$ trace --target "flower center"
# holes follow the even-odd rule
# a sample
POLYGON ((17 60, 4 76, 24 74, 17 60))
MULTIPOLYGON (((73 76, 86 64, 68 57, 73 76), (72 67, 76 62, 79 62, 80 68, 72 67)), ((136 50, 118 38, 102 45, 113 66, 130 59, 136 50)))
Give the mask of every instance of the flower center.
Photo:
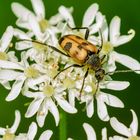
POLYGON ((128 139, 130 140, 140 140, 140 137, 136 136, 133 136, 128 139))
POLYGON ((65 78, 63 81, 64 87, 66 88, 70 88, 74 87, 75 83, 75 81, 70 78, 65 78))
POLYGON ((0 60, 8 60, 8 55, 4 52, 0 52, 0 60))
POLYGON ((47 46, 45 45, 44 45, 37 43, 33 42, 33 45, 36 50, 40 52, 46 51, 47 50, 47 46))
POLYGON ((43 92, 47 97, 51 97, 54 93, 54 89, 52 85, 48 85, 43 88, 43 92))
POLYGON ((41 19, 39 22, 40 27, 42 32, 45 32, 46 28, 48 28, 49 25, 47 20, 45 19, 41 19))
POLYGON ((109 42, 104 42, 103 46, 102 47, 101 54, 104 54, 105 55, 109 53, 113 50, 113 47, 111 43, 109 42))
POLYGON ((57 75, 59 66, 57 65, 59 64, 53 61, 50 61, 48 64, 48 68, 49 68, 47 72, 50 77, 52 78, 57 75))
POLYGON ((4 134, 2 140, 14 140, 15 139, 15 135, 11 133, 10 132, 8 128, 7 127, 5 134, 5 136, 4 134))
POLYGON ((25 76, 28 78, 34 78, 38 77, 39 73, 39 71, 34 68, 30 66, 29 68, 28 66, 28 68, 24 70, 25 76))

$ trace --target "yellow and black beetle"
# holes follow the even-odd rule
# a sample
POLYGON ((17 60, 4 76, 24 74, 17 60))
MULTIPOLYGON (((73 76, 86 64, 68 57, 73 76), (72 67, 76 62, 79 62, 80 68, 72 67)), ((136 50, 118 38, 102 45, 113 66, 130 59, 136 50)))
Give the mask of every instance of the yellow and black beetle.
MULTIPOLYGON (((71 57, 76 63, 60 71, 54 78, 54 79, 62 72, 71 67, 84 67, 85 65, 88 66, 87 70, 83 78, 82 87, 81 85, 80 95, 82 91, 84 86, 85 78, 87 77, 89 69, 93 69, 91 70, 95 71, 95 76, 97 80, 97 82, 99 85, 99 83, 103 78, 105 74, 105 72, 102 68, 102 63, 105 57, 104 55, 101 59, 99 56, 99 52, 100 52, 102 48, 102 44, 101 47, 98 47, 91 43, 87 41, 89 34, 89 29, 86 27, 82 27, 80 28, 71 28, 72 30, 79 29, 84 29, 86 30, 85 37, 86 38, 82 38, 78 36, 71 34, 66 35, 60 38, 59 43, 59 44, 62 48, 67 54, 64 53, 55 47, 47 44, 44 44, 40 42, 33 40, 28 40, 24 39, 19 41, 29 41, 41 44, 42 45, 46 45, 51 48, 55 51, 56 51, 68 57, 71 57)), ((98 84, 97 86, 97 87, 96 91, 98 89, 98 84)))

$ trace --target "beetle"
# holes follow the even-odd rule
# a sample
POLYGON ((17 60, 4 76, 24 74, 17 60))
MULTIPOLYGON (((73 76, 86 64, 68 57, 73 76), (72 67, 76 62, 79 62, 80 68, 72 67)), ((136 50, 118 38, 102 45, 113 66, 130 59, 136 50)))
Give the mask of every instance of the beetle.
POLYGON ((78 36, 73 34, 69 34, 61 37, 59 40, 59 44, 66 53, 64 53, 58 49, 56 47, 39 42, 35 40, 28 40, 24 39, 19 41, 29 41, 37 43, 42 45, 46 45, 50 48, 59 53, 68 57, 71 57, 76 63, 67 67, 59 72, 58 73, 54 78, 54 79, 62 72, 70 68, 71 67, 82 67, 87 66, 87 69, 84 75, 81 88, 80 91, 80 95, 81 95, 84 85, 86 77, 88 76, 89 69, 93 69, 91 70, 95 71, 95 75, 97 82, 97 87, 96 92, 97 92, 99 84, 99 83, 103 78, 105 74, 105 70, 103 69, 102 68, 102 63, 105 57, 105 55, 100 58, 99 55, 99 54, 101 50, 103 45, 103 43, 102 45, 103 40, 101 35, 101 46, 99 47, 93 44, 88 41, 87 40, 89 35, 89 31, 88 27, 79 27, 73 28, 69 27, 73 30, 81 29, 85 29, 86 30, 84 39, 78 36))
POLYGON ((83 89, 85 81, 86 76, 87 77, 90 68, 91 69, 94 71, 95 71, 95 76, 97 80, 97 87, 96 92, 98 89, 99 83, 103 78, 105 74, 105 70, 103 69, 102 68, 102 63, 105 57, 105 55, 103 55, 100 59, 99 54, 101 50, 103 45, 103 43, 102 45, 103 40, 101 35, 101 47, 97 47, 97 46, 93 44, 88 41, 87 41, 89 34, 89 29, 86 27, 79 27, 81 28, 75 27, 77 28, 71 28, 72 30, 79 29, 86 29, 85 37, 83 38, 80 37, 76 35, 70 34, 64 36, 60 38, 59 43, 59 44, 62 48, 67 54, 69 56, 78 64, 74 64, 64 69, 57 74, 54 78, 56 78, 61 72, 66 70, 67 69, 71 67, 84 67, 86 64, 87 68, 86 72, 83 78, 82 87, 81 85, 80 96, 83 89))
POLYGON ((48 47, 59 53, 68 57, 71 57, 76 63, 67 67, 64 69, 58 72, 54 78, 54 79, 62 72, 70 68, 71 67, 82 67, 87 66, 87 69, 84 75, 81 88, 80 91, 80 97, 84 86, 85 80, 88 75, 89 69, 93 70, 95 73, 95 77, 97 81, 97 85, 96 87, 95 94, 97 91, 99 86, 99 82, 102 81, 105 75, 108 75, 116 73, 129 72, 133 72, 140 71, 140 70, 119 70, 105 73, 105 71, 102 67, 102 65, 106 62, 103 62, 106 55, 100 56, 99 54, 102 49, 103 45, 103 39, 101 34, 101 30, 99 28, 99 33, 101 37, 101 45, 98 47, 88 41, 87 40, 89 36, 89 28, 87 27, 81 27, 71 28, 69 25, 67 26, 73 30, 81 29, 85 29, 86 30, 84 39, 78 36, 73 34, 69 34, 61 37, 59 40, 59 44, 66 53, 63 52, 56 48, 56 47, 46 44, 40 42, 35 40, 21 39, 18 41, 28 41, 36 43, 47 46, 48 47))

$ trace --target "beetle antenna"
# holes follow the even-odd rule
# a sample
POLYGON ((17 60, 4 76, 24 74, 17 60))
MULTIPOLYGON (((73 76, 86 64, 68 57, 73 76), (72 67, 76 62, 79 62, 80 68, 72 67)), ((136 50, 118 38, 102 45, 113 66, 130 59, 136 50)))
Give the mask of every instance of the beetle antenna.
POLYGON ((126 73, 133 72, 140 71, 140 70, 118 70, 116 71, 108 72, 104 75, 110 75, 116 73, 126 73))
POLYGON ((35 43, 46 46, 59 53, 68 57, 70 57, 70 56, 64 53, 55 47, 41 42, 35 40, 21 39, 17 41, 25 41, 35 43))

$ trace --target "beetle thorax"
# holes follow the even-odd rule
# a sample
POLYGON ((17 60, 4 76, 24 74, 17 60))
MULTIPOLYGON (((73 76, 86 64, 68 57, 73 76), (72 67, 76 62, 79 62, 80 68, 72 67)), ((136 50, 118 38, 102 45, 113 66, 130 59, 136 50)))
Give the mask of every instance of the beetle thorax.
POLYGON ((98 55, 99 54, 93 54, 90 56, 89 57, 86 63, 89 67, 95 71, 98 71, 96 70, 100 69, 101 65, 101 61, 98 55))

